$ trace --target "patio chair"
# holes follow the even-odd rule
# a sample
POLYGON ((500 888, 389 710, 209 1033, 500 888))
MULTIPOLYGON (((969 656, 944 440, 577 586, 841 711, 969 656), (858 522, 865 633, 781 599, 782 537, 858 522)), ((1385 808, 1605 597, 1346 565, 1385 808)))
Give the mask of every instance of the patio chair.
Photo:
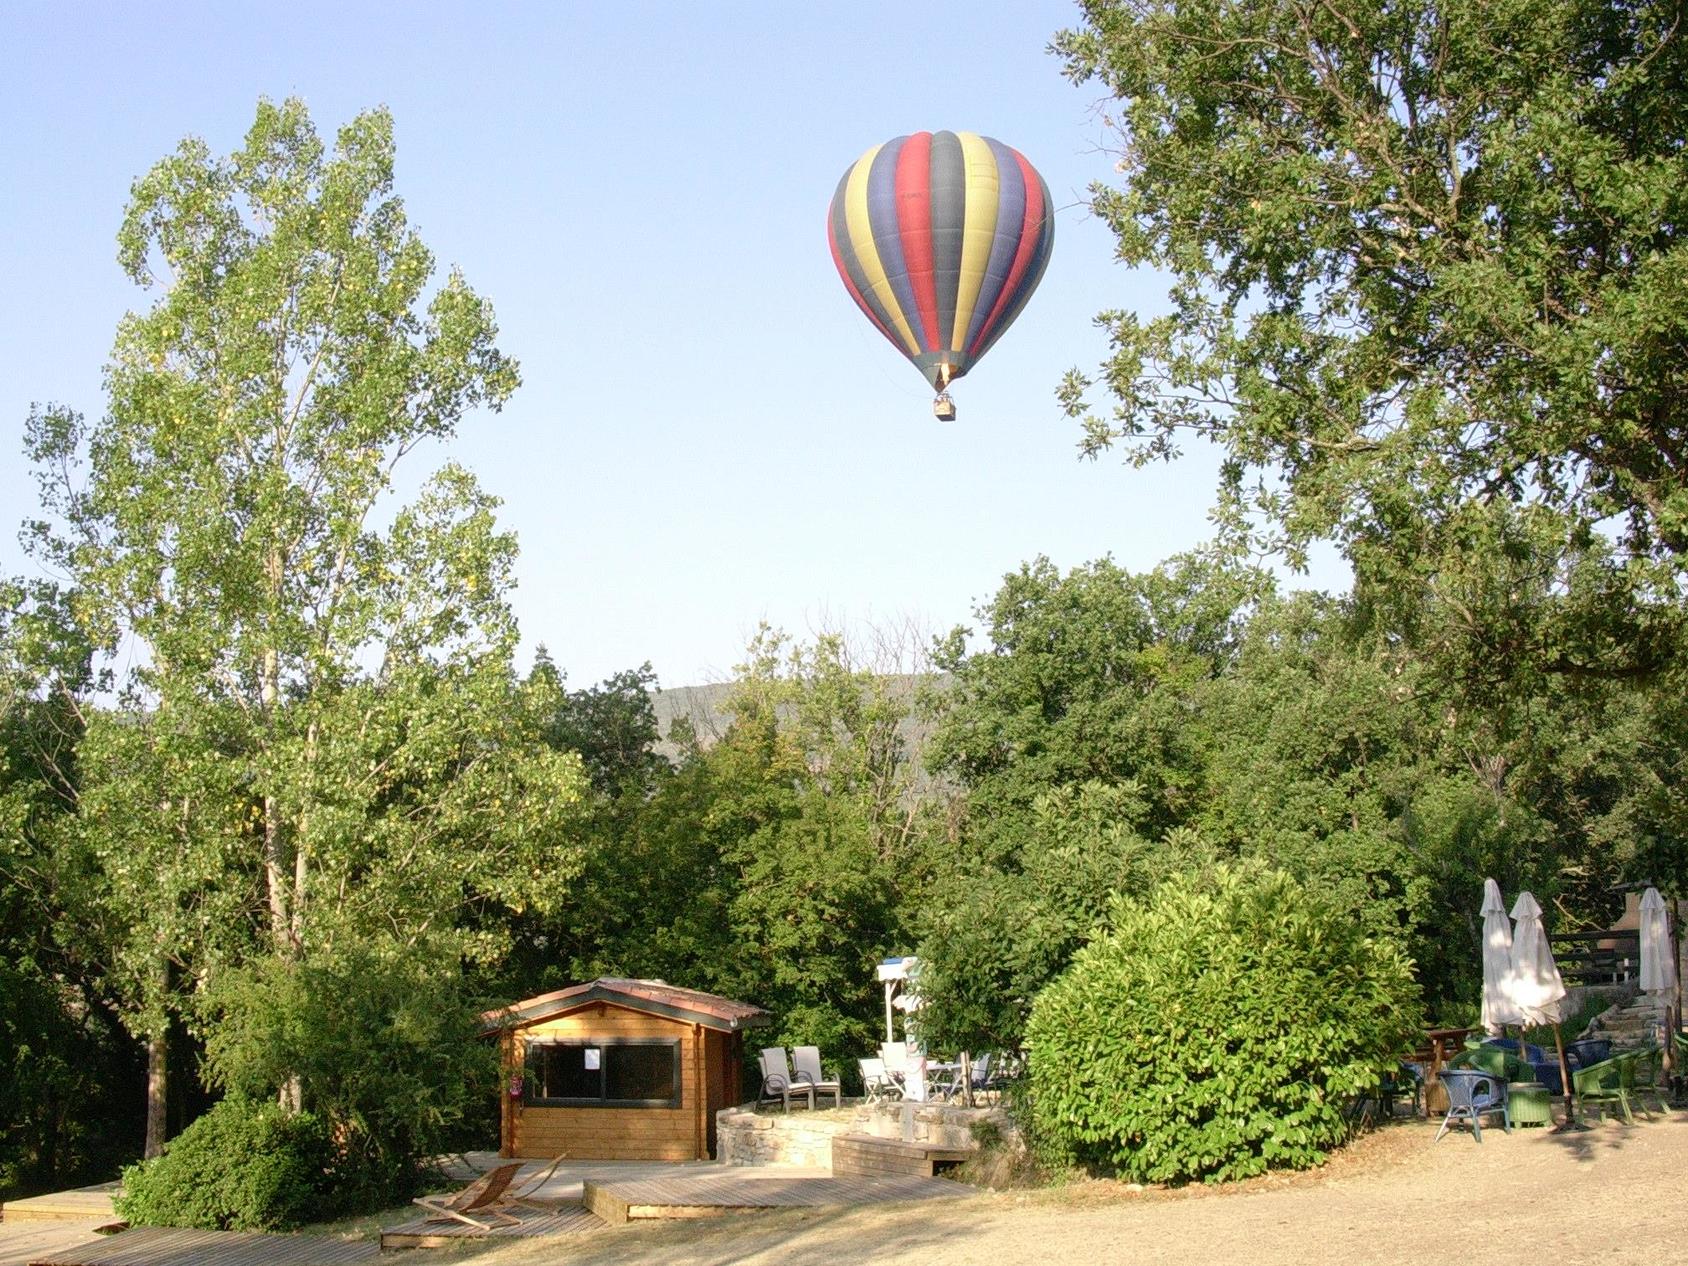
POLYGON ((1565 1048, 1568 1063, 1574 1068, 1587 1067, 1610 1058, 1612 1053, 1612 1042, 1607 1039, 1590 1039, 1586 1038, 1568 1043, 1565 1048))
POLYGON ((520 1219, 502 1211, 513 1202, 505 1194, 512 1180, 521 1167, 521 1161, 497 1166, 450 1197, 430 1196, 413 1198, 413 1203, 430 1211, 427 1222, 458 1221, 485 1232, 500 1226, 520 1226, 520 1219))
POLYGON ((1423 1067, 1411 1061, 1397 1062, 1395 1069, 1384 1073, 1377 1092, 1382 1115, 1386 1118, 1393 1119, 1396 1113, 1396 1099, 1410 1099, 1413 1116, 1418 1115, 1423 1087, 1423 1067))
POLYGON ((1448 1096, 1449 1109, 1433 1141, 1439 1141, 1456 1119, 1469 1120, 1477 1143, 1482 1142, 1480 1119, 1483 1115, 1501 1114, 1504 1132, 1510 1133, 1512 1128, 1507 1100, 1506 1083, 1494 1075, 1475 1068, 1448 1068, 1441 1071, 1440 1080, 1448 1096))
POLYGON ((1551 1057, 1544 1048, 1533 1043, 1520 1043, 1516 1038, 1487 1038, 1475 1044, 1478 1047, 1490 1047, 1502 1050, 1518 1056, 1526 1063, 1534 1064, 1548 1062, 1551 1057))
POLYGON ((762 1048, 760 1059, 763 1080, 758 1103, 781 1101, 785 1111, 790 1113, 792 1096, 806 1097, 811 1111, 815 1107, 814 1086, 797 1082, 791 1071, 785 1048, 762 1048))
POLYGON ((557 1212, 558 1200, 541 1201, 535 1198, 554 1175, 565 1157, 567 1153, 560 1153, 557 1157, 551 1161, 550 1165, 524 1184, 520 1190, 511 1193, 506 1197, 507 1203, 526 1208, 540 1213, 551 1214, 557 1212))
POLYGON ((800 1085, 808 1085, 814 1093, 821 1094, 829 1092, 833 1095, 836 1107, 841 1105, 841 1081, 825 1079, 818 1046, 799 1046, 792 1049, 795 1082, 800 1085))
POLYGON ((864 1085, 864 1092, 870 1101, 903 1099, 903 1087, 888 1073, 884 1059, 879 1058, 860 1058, 858 1061, 864 1085))
POLYGON ((1585 1105, 1594 1102, 1616 1102, 1626 1123, 1633 1124, 1633 1115, 1630 1108, 1628 1092, 1632 1088, 1634 1072, 1632 1056, 1621 1055, 1572 1072, 1572 1082, 1578 1099, 1585 1105))

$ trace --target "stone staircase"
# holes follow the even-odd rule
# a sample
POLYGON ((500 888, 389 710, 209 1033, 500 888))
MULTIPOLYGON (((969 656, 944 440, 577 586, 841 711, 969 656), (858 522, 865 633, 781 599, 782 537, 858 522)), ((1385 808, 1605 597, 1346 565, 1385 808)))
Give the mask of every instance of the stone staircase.
POLYGON ((1656 995, 1638 994, 1607 1009, 1596 1016, 1582 1035, 1586 1038, 1603 1038, 1611 1041, 1615 1050, 1628 1050, 1656 1043, 1665 1021, 1664 1003, 1656 995))

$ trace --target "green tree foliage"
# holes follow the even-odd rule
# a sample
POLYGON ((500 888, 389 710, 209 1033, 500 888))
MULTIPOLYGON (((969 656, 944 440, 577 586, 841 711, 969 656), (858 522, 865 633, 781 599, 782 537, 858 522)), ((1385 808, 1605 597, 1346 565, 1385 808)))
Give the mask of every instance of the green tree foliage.
POLYGON ((434 948, 363 940, 349 948, 296 962, 272 957, 221 978, 207 1004, 215 1020, 205 1054, 209 1081, 232 1098, 256 1102, 269 1099, 296 1077, 314 1114, 332 1130, 335 1202, 345 1212, 380 1209, 415 1192, 427 1161, 465 1145, 466 1128, 483 1127, 487 1107, 496 1103, 496 1048, 480 1031, 479 1013, 464 999, 452 959, 434 948))
POLYGON ((132 1050, 101 989, 101 967, 78 954, 66 909, 82 878, 57 849, 76 805, 82 714, 73 692, 88 679, 86 648, 58 637, 63 625, 49 590, 0 582, 0 1194, 29 1194, 66 1182, 102 1180, 110 1175, 110 1160, 139 1148, 139 1114, 124 1111, 125 1099, 139 1099, 139 1076, 132 1050))
POLYGON ((1019 1045, 1032 999, 1104 925, 1109 892, 1137 898, 1168 876, 1217 858, 1263 859, 1299 878, 1368 933, 1406 945, 1437 1015, 1465 1015, 1478 995, 1480 878, 1492 874, 1509 890, 1528 886, 1559 906, 1557 927, 1606 926, 1616 913, 1613 887, 1631 881, 1669 882, 1686 864, 1678 769, 1683 708, 1671 678, 1549 672, 1527 652, 1510 654, 1562 616, 1557 563, 1533 560, 1525 533, 1508 545, 1507 566, 1483 580, 1475 562, 1459 584, 1407 609, 1366 587, 1350 599, 1275 594, 1252 575, 1213 566, 1195 581, 1188 559, 1141 578, 1096 563, 1063 576, 1043 563, 1006 578, 972 655, 953 637, 953 672, 929 751, 966 792, 957 841, 931 850, 936 879, 914 912, 931 1001, 923 1019, 939 1043, 977 1050, 1019 1045), (1124 618, 1139 594, 1192 592, 1200 620, 1124 618), (1516 643, 1492 641, 1502 622, 1468 614, 1504 580, 1516 643), (1191 654, 1188 629, 1225 630, 1200 642, 1218 651, 1191 654))
POLYGON ((844 638, 829 633, 804 646, 766 628, 755 637, 732 685, 727 729, 709 742, 678 726, 678 763, 671 768, 650 754, 656 736, 644 672, 622 673, 587 691, 568 693, 552 738, 582 753, 598 784, 587 815, 591 861, 557 914, 522 919, 518 953, 502 977, 506 997, 605 974, 656 978, 752 1000, 777 1016, 773 1040, 820 1044, 832 1058, 872 1045, 878 1005, 873 966, 888 953, 907 949, 903 918, 927 872, 923 850, 935 809, 918 791, 904 744, 915 693, 911 677, 858 667, 844 638))
POLYGON ((920 823, 900 727, 912 704, 899 679, 853 666, 849 645, 838 635, 823 635, 811 646, 792 646, 784 636, 765 628, 752 643, 732 700, 734 725, 707 758, 734 793, 712 802, 708 818, 726 863, 736 872, 737 889, 726 913, 738 947, 729 975, 740 994, 766 1004, 779 1017, 781 1039, 819 1044, 830 1050, 865 1049, 874 1040, 875 963, 896 949, 902 921, 900 902, 915 884, 920 823))
POLYGON ((957 628, 943 641, 938 660, 951 679, 935 696, 936 721, 926 756, 935 771, 965 788, 959 846, 937 852, 929 899, 917 907, 927 1031, 939 1042, 977 1051, 1019 1045, 1032 999, 1099 927, 1111 892, 1137 893, 1207 852, 1201 840, 1180 829, 1200 810, 1211 737, 1197 703, 1234 661, 1250 609, 1272 591, 1266 576, 1210 558, 1186 557, 1144 575, 1132 575, 1106 559, 1063 574, 1042 558, 1007 576, 993 600, 979 609, 982 645, 969 649, 970 630, 957 628))
POLYGON ((337 1209, 333 1143, 326 1125, 311 1113, 288 1113, 276 1104, 260 1106, 246 1100, 230 1099, 219 1103, 175 1138, 161 1156, 125 1169, 116 1211, 136 1224, 241 1231, 289 1231, 337 1209))
POLYGON ((1055 40, 1071 78, 1105 87, 1119 138, 1120 187, 1095 187, 1091 205, 1117 235, 1122 260, 1162 269, 1173 279, 1167 316, 1103 313, 1115 352, 1099 374, 1113 405, 1093 408, 1088 378, 1074 370, 1062 391, 1093 452, 1120 444, 1139 462, 1175 453, 1182 435, 1209 437, 1224 449, 1223 503, 1235 526, 1246 509, 1266 510, 1296 556, 1311 538, 1337 533, 1364 575, 1389 555, 1421 570, 1456 564, 1469 530, 1465 510, 1497 501, 1536 506, 1564 549, 1585 552, 1597 542, 1596 525, 1617 524, 1622 550, 1602 571, 1602 623, 1638 626, 1602 656, 1622 671, 1657 669, 1681 639, 1651 634, 1662 620, 1681 628, 1673 581, 1688 548, 1688 471, 1681 406, 1688 380, 1679 350, 1688 327, 1679 296, 1688 261, 1682 230, 1688 195, 1683 153, 1688 56, 1676 4, 1577 0, 1467 0, 1433 4, 1086 0, 1082 25, 1055 40))
POLYGON ((499 407, 518 383, 516 366, 498 348, 491 309, 455 271, 442 281, 393 190, 394 130, 384 110, 358 116, 325 146, 300 102, 262 103, 242 148, 223 158, 191 138, 137 181, 119 238, 120 262, 153 304, 121 322, 107 375, 109 408, 96 424, 62 408, 37 410, 27 432, 48 515, 31 530, 37 554, 68 581, 65 604, 82 638, 133 667, 120 682, 121 708, 88 711, 73 849, 89 876, 87 928, 106 937, 107 985, 134 1030, 154 1043, 219 975, 255 958, 331 959, 374 937, 399 947, 444 947, 469 962, 497 959, 510 940, 503 913, 556 903, 577 868, 569 815, 585 784, 578 760, 543 741, 558 700, 544 682, 519 684, 510 665, 517 634, 508 601, 516 542, 494 522, 496 504, 459 465, 442 466, 407 506, 390 504, 396 468, 422 444, 449 439, 472 410, 499 407))
POLYGON ((657 676, 648 662, 635 669, 619 671, 597 685, 580 690, 562 692, 563 677, 541 645, 531 674, 535 680, 551 680, 562 696, 546 727, 546 739, 553 747, 578 754, 594 788, 601 796, 612 797, 623 791, 646 795, 669 767, 654 748, 660 736, 651 693, 657 689, 657 676))
POLYGON ((993 834, 1003 836, 1005 851, 1027 837, 1033 803, 1046 789, 1095 782, 1136 787, 1130 826, 1154 835, 1188 817, 1193 789, 1188 776, 1206 739, 1177 702, 1196 684, 1222 673, 1233 656, 1251 604, 1271 589, 1267 576, 1193 555, 1136 576, 1105 559, 1062 574, 1043 557, 1008 575, 992 600, 977 611, 986 644, 970 650, 968 628, 955 628, 942 643, 936 666, 952 675, 927 758, 935 770, 969 787, 968 813, 980 824, 976 835, 991 858, 993 834))
POLYGON ((1106 933, 1077 954, 1069 970, 1037 997, 1028 1030, 1032 1105, 1040 1136, 1058 1158, 1114 1169, 1140 1182, 1226 1181, 1278 1168, 1308 1168, 1348 1137, 1347 1103, 1375 1084, 1421 1024, 1411 963, 1393 942, 1370 937, 1340 907, 1325 901, 1289 875, 1263 867, 1224 868, 1170 881, 1142 902, 1119 901, 1106 933))

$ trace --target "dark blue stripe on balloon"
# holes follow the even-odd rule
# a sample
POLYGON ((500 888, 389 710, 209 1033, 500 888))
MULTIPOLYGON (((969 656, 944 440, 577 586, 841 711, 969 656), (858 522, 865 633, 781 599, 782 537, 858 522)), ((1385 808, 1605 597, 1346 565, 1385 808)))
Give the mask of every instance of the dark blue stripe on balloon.
POLYGON ((1013 323, 1037 289, 1052 256, 1054 229, 1054 211, 1046 182, 1038 175, 1044 213, 1042 224, 1036 227, 1039 235, 1035 253, 997 324, 989 333, 973 359, 981 358, 1013 323))
POLYGON ((847 224, 845 197, 851 173, 856 169, 853 163, 840 180, 829 211, 833 239, 851 282, 864 303, 868 306, 899 350, 903 350, 902 340, 889 313, 868 281, 867 275, 852 245, 847 224))
POLYGON ((966 192, 966 177, 963 151, 959 139, 951 131, 941 131, 933 134, 931 152, 931 181, 932 235, 938 321, 938 346, 932 351, 961 351, 950 346, 957 302, 963 245, 966 192))
POLYGON ((898 157, 908 138, 903 136, 885 144, 876 155, 868 176, 866 194, 869 222, 882 267, 902 315, 922 350, 926 349, 922 328, 899 228, 896 204, 896 173, 898 157))
POLYGON ((1024 227, 1026 192, 1021 167, 1008 147, 986 136, 985 141, 995 161, 999 184, 997 221, 990 254, 962 348, 971 348, 979 336, 980 328, 994 310, 1011 270, 1024 227))

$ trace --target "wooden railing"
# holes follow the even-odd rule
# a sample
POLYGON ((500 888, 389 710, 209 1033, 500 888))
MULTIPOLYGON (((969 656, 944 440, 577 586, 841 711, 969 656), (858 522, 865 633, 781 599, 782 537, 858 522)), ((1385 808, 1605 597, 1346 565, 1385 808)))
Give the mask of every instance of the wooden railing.
POLYGON ((1639 935, 1635 930, 1608 932, 1550 934, 1549 941, 1561 976, 1567 985, 1593 985, 1633 983, 1639 974, 1639 935))

